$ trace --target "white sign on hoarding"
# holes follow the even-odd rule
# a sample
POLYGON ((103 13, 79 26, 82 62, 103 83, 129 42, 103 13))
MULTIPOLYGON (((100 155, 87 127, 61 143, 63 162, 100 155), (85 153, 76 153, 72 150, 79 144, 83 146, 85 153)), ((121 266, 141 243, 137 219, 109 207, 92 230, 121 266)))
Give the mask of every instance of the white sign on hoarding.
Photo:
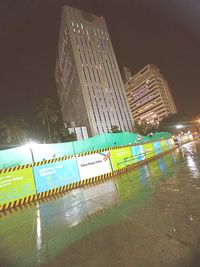
POLYGON ((110 153, 109 151, 105 151, 101 153, 97 153, 85 156, 79 157, 77 159, 80 176, 81 180, 82 180, 100 175, 111 172, 110 157, 110 153))

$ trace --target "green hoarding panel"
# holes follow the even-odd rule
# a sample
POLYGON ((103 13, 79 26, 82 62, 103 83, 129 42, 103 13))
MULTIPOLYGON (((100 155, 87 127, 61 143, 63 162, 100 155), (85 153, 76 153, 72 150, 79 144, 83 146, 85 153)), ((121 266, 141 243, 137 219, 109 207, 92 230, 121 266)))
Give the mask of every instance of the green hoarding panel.
POLYGON ((110 134, 106 134, 106 136, 107 144, 111 147, 122 146, 126 143, 125 134, 123 133, 115 133, 111 134, 110 132, 110 134))
POLYGON ((17 200, 24 197, 35 194, 36 192, 33 174, 32 168, 26 168, 28 169, 23 169, 16 171, 8 172, 0 174, 0 205, 7 203, 11 201, 17 200))
POLYGON ((147 144, 143 144, 144 151, 146 159, 151 158, 155 155, 155 150, 154 152, 153 144, 151 143, 145 143, 147 144))
POLYGON ((83 153, 88 151, 97 150, 102 148, 106 148, 107 146, 107 141, 105 135, 97 135, 99 136, 92 137, 87 139, 81 140, 74 142, 73 141, 74 149, 74 153, 77 154, 83 153))
POLYGON ((121 133, 111 133, 105 134, 106 139, 108 147, 123 146, 133 144, 137 142, 137 139, 138 135, 133 133, 123 132, 121 133))
POLYGON ((32 147, 32 149, 35 163, 36 162, 50 159, 55 158, 72 155, 74 154, 73 146, 72 142, 67 143, 49 144, 37 144, 32 147))
POLYGON ((0 151, 0 169, 8 168, 13 167, 19 165, 24 165, 32 162, 31 153, 30 148, 29 150, 26 146, 22 146, 22 147, 13 148, 0 151))
POLYGON ((130 160, 132 157, 132 155, 130 147, 123 147, 125 148, 113 149, 111 151, 111 160, 113 168, 113 170, 117 170, 127 166, 127 165, 131 165, 130 160))

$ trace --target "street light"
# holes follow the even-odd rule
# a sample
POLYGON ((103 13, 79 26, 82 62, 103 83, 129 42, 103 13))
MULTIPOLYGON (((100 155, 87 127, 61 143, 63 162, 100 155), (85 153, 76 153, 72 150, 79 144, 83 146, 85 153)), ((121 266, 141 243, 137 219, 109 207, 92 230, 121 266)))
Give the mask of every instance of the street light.
POLYGON ((179 129, 183 128, 183 125, 179 125, 181 124, 175 126, 177 127, 175 128, 179 129))
POLYGON ((30 151, 31 155, 32 163, 35 163, 33 151, 33 147, 38 143, 34 142, 30 141, 32 142, 27 143, 24 147, 28 148, 30 151))
MULTIPOLYGON (((30 142, 23 146, 26 148, 30 150, 32 162, 33 165, 31 166, 33 167, 35 162, 34 157, 34 156, 32 148, 36 145, 38 144, 35 142, 30 141, 30 142)), ((37 191, 37 187, 35 177, 35 175, 33 175, 33 179, 35 187, 36 193, 37 191)))
POLYGON ((35 163, 34 158, 33 151, 31 147, 29 147, 31 154, 32 162, 35 163))

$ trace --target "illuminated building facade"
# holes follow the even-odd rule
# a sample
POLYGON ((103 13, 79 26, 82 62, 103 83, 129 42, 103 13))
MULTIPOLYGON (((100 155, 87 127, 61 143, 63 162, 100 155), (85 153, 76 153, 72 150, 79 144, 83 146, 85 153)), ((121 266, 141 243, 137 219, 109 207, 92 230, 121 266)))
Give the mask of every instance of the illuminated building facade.
POLYGON ((132 118, 119 69, 108 32, 104 18, 93 15, 83 11, 66 6, 63 6, 60 33, 58 48, 58 54, 55 73, 59 98, 63 119, 65 123, 74 122, 76 126, 87 126, 88 136, 92 136, 110 131, 112 125, 117 125, 122 131, 131 131, 133 126, 132 118))
POLYGON ((171 94, 169 86, 166 80, 165 80, 157 67, 151 64, 149 64, 136 74, 131 77, 125 84, 125 90, 127 95, 133 118, 135 122, 139 122, 145 121, 151 124, 158 124, 161 120, 169 115, 177 112, 175 104, 171 94))

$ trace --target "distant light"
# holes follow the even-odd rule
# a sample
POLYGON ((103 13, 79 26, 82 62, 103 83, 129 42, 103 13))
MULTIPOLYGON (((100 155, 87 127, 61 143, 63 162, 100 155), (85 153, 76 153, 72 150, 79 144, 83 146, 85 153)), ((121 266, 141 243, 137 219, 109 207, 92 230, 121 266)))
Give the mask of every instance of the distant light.
POLYGON ((30 149, 37 145, 39 143, 32 141, 31 141, 26 144, 22 146, 25 147, 29 149, 30 149))
POLYGON ((183 128, 183 125, 176 125, 176 128, 179 129, 183 128))

